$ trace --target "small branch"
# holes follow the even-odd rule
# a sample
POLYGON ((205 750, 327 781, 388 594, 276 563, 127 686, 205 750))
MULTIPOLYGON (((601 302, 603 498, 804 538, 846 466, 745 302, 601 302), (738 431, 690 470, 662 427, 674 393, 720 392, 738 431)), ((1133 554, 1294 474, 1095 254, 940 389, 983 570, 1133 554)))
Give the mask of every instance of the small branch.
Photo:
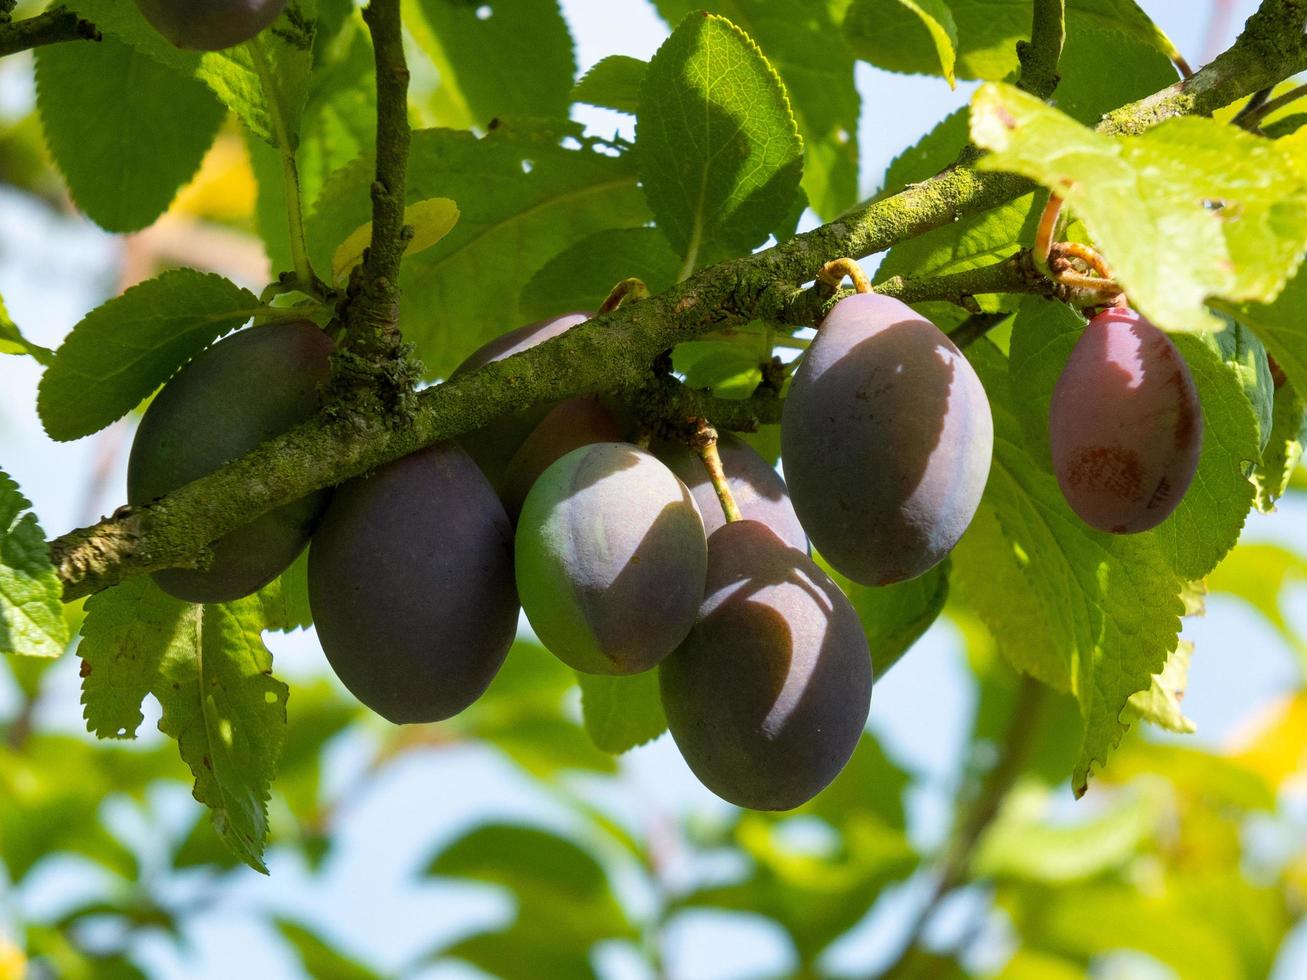
POLYGON ((63 8, 54 8, 34 17, 14 22, 0 24, 0 57, 42 46, 69 41, 82 40, 98 41, 102 40, 100 32, 94 24, 63 8))
POLYGON ((1307 84, 1303 84, 1277 97, 1264 102, 1260 105, 1240 112, 1235 121, 1245 129, 1256 130, 1264 119, 1273 113, 1307 96, 1307 84))
POLYGON ((956 326, 953 330, 949 331, 948 336, 958 348, 964 349, 972 344, 1010 317, 1010 313, 982 313, 973 314, 956 326))
POLYGON ((376 174, 372 189, 372 237, 360 270, 350 287, 352 294, 343 317, 352 348, 377 362, 396 357, 400 343, 397 327, 399 308, 399 275, 402 259, 413 231, 405 226, 406 180, 410 141, 407 96, 410 76, 404 54, 399 0, 371 0, 362 13, 374 45, 377 97, 376 174))
POLYGON ((690 447, 702 460, 728 523, 743 520, 742 516, 729 485, 717 447, 718 433, 704 417, 694 420, 695 430, 690 440, 690 447))
POLYGON ((915 919, 900 953, 880 975, 881 979, 904 975, 920 944, 926 928, 937 909, 951 893, 966 882, 974 849, 984 832, 998 814, 1002 804, 1022 770, 1032 744, 1032 736, 1040 717, 1045 693, 1043 685, 1027 675, 1023 675, 995 765, 989 770, 974 797, 959 820, 954 837, 946 849, 940 863, 936 885, 931 897, 915 919))
POLYGON ((1021 70, 1018 86, 1038 98, 1046 100, 1051 97, 1061 78, 1058 68, 1065 40, 1065 0, 1034 0, 1031 38, 1030 42, 1018 41, 1016 48, 1021 70))

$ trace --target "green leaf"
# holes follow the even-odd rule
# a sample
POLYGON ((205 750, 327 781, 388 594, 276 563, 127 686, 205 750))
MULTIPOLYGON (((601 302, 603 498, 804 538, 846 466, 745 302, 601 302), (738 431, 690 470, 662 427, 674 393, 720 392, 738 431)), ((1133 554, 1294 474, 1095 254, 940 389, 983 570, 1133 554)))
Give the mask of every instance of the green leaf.
POLYGON ((691 0, 654 0, 659 11, 668 23, 674 25, 702 6, 725 17, 752 37, 781 77, 804 144, 803 184, 814 212, 826 219, 833 219, 858 201, 858 124, 861 100, 854 83, 854 58, 844 41, 839 24, 845 0, 717 0, 706 4, 691 0))
MULTIPOLYGON (((1169 61, 1176 48, 1132 0, 1068 0, 1065 12, 1066 37, 1059 68, 1062 79, 1055 94, 1058 108, 1082 122, 1093 123, 1105 112, 1167 86, 1178 77, 1169 61), (1103 52, 1112 51, 1112 71, 1103 71, 1103 52)), ((959 77, 995 81, 1007 79, 1019 70, 1016 42, 1029 39, 1032 22, 1031 0, 968 0, 964 3, 951 0, 958 36, 957 72, 959 77)))
POLYGON ((4 471, 0 470, 0 653, 49 658, 60 657, 68 643, 68 631, 61 602, 62 587, 56 571, 50 560, 43 532, 18 486, 4 471))
MULTIPOLYGON (((408 205, 405 209, 403 223, 412 229, 413 234, 405 248, 405 257, 417 254, 433 246, 446 236, 458 221, 459 211, 456 203, 447 198, 434 198, 408 205)), ((336 281, 343 280, 356 265, 360 264, 372 238, 372 223, 368 222, 357 229, 337 248, 332 261, 332 278, 336 281)))
POLYGON ((593 855, 573 842, 546 830, 520 825, 490 823, 477 828, 444 849, 427 867, 426 874, 484 882, 509 888, 517 902, 517 916, 507 928, 470 937, 445 950, 443 954, 466 960, 496 976, 512 979, 544 976, 593 977, 587 951, 599 940, 631 938, 636 934, 612 893, 606 873, 593 855))
POLYGON ((679 272, 680 260, 671 249, 665 237, 654 227, 611 229, 594 233, 569 246, 542 266, 523 287, 519 304, 525 320, 535 320, 573 310, 596 310, 618 282, 632 276, 640 278, 655 295, 673 285, 679 272))
POLYGON ((910 580, 883 587, 867 587, 852 582, 827 569, 857 611, 867 637, 872 657, 874 680, 879 681, 891 667, 899 661, 940 615, 949 592, 949 564, 947 560, 922 575, 910 580))
POLYGON ((5 307, 2 296, 0 299, 0 354, 29 355, 47 368, 52 361, 55 352, 27 341, 10 318, 5 307))
MULTIPOLYGON (((1256 333, 1289 380, 1300 390, 1307 391, 1307 271, 1300 270, 1290 280, 1278 297, 1272 303, 1219 304, 1220 308, 1230 313, 1256 333)), ((1307 128, 1302 133, 1307 136, 1307 128)))
POLYGON ((1009 380, 1006 363, 993 345, 981 340, 967 350, 982 379, 995 416, 995 453, 987 487, 977 516, 953 553, 952 586, 992 632, 1001 652, 1018 669, 1078 698, 1084 723, 1084 741, 1073 775, 1073 789, 1084 792, 1093 762, 1103 763, 1125 732, 1120 716, 1130 695, 1147 688, 1175 646, 1183 607, 1179 597, 1182 585, 1156 538, 1148 535, 1111 535, 1089 528, 1070 511, 1043 459, 1032 454, 1018 421, 1017 407, 1025 398, 1025 389, 1009 380))
POLYGON ((1260 462, 1254 469, 1252 479, 1256 492, 1256 505, 1263 513, 1272 511, 1276 502, 1286 491, 1295 470, 1302 458, 1304 441, 1307 436, 1307 402, 1294 384, 1287 381, 1275 391, 1271 429, 1260 462))
POLYGON ((1307 243, 1307 182, 1295 164, 1289 139, 1273 142, 1211 120, 1192 117, 1172 120, 1135 138, 1100 136, 1029 95, 1010 86, 985 85, 972 102, 971 133, 977 144, 992 151, 977 166, 1018 173, 1039 181, 1066 200, 1110 263, 1134 305, 1160 327, 1175 330, 1216 330, 1222 325, 1203 305, 1210 295, 1235 300, 1273 301, 1297 267, 1307 243))
POLYGON ((1178 734, 1193 734, 1197 729, 1195 723, 1183 714, 1181 704, 1185 691, 1193 648, 1192 642, 1182 640, 1167 659, 1164 669, 1158 674, 1153 675, 1149 689, 1130 695, 1127 710, 1131 715, 1178 734))
POLYGON ((647 671, 640 674, 628 676, 606 676, 578 673, 582 696, 582 709, 586 731, 596 746, 606 752, 620 754, 653 740, 666 730, 667 724, 661 703, 657 671, 647 671))
POLYGON ((141 707, 145 697, 158 687, 164 657, 182 658, 195 655, 195 641, 191 626, 195 615, 191 606, 162 592, 149 576, 135 576, 88 599, 77 652, 82 661, 82 706, 88 731, 100 738, 135 738, 143 718, 141 707))
POLYGON ((611 55, 600 60, 578 81, 572 92, 571 101, 585 103, 634 115, 638 111, 640 92, 648 67, 648 62, 625 55, 611 55))
POLYGON ((308 95, 315 24, 312 5, 301 2, 294 17, 283 14, 272 28, 246 44, 203 56, 197 74, 242 121, 253 135, 274 146, 296 147, 301 117, 308 95))
POLYGON ((1206 581, 1211 593, 1227 593, 1242 599, 1265 617, 1303 662, 1307 664, 1307 641, 1294 630, 1286 615, 1285 592, 1289 585, 1307 580, 1307 559, 1283 546, 1269 543, 1245 543, 1236 548, 1206 581))
MULTIPOLYGON (((636 184, 633 161, 627 156, 611 157, 588 145, 576 151, 559 146, 561 139, 578 137, 580 129, 570 124, 543 130, 509 121, 479 140, 469 133, 446 130, 421 130, 413 133, 407 189, 409 203, 444 195, 460 202, 460 223, 436 246, 406 262, 401 280, 405 299, 401 309, 401 328, 432 376, 446 376, 475 347, 527 320, 520 311, 517 289, 467 286, 484 278, 484 269, 495 268, 495 283, 525 282, 552 257, 587 235, 605 228, 638 226, 649 218, 636 184)), ((331 178, 308 225, 317 267, 326 268, 334 248, 370 216, 371 158, 359 159, 331 178)))
POLYGON ((713 257, 745 253, 759 244, 788 216, 797 193, 803 167, 802 144, 783 84, 752 40, 724 17, 691 12, 652 58, 642 91, 637 126, 641 183, 657 222, 684 261, 685 269, 695 269, 713 257))
POLYGON ((210 342, 245 322, 261 308, 255 296, 221 277, 180 268, 138 285, 84 316, 59 348, 39 387, 38 408, 45 430, 53 438, 64 442, 89 435, 126 414, 210 342))
POLYGON ((848 10, 844 24, 845 37, 858 57, 889 71, 943 75, 952 88, 955 84, 954 71, 958 34, 952 11, 945 0, 855 0, 848 10))
POLYGON ((410 17, 404 19, 440 73, 443 97, 460 110, 460 117, 449 122, 484 128, 496 117, 506 115, 566 117, 576 69, 571 35, 555 0, 492 0, 483 4, 454 0, 417 0, 426 23, 410 17))
POLYGON ((312 625, 312 615, 308 601, 307 569, 309 564, 307 547, 279 577, 255 594, 262 608, 263 616, 263 628, 281 632, 288 632, 298 629, 306 629, 312 625))
POLYGON ((692 388, 709 389, 714 396, 735 399, 749 398, 762 380, 760 364, 762 360, 761 345, 752 343, 740 344, 710 340, 682 342, 673 351, 673 368, 684 376, 686 384, 692 388))
MULTIPOLYGON (((1180 578, 1196 581, 1210 572, 1235 544, 1253 500, 1253 488, 1245 474, 1260 455, 1258 419, 1249 396, 1264 400, 1265 354, 1257 340, 1233 322, 1220 333, 1201 337, 1182 335, 1173 337, 1193 376, 1202 405, 1205 431, 1197 473, 1191 486, 1172 515, 1147 535, 1155 540, 1180 578)), ((1051 466, 1047 427, 1052 391, 1084 326, 1080 317, 1062 304, 1027 297, 1014 322, 1011 341, 1012 379, 1022 396, 1016 408, 1027 438, 1046 470, 1051 466)))
POLYGON ((365 966, 356 959, 343 953, 331 945, 316 932, 297 922, 276 916, 273 923, 282 937, 294 952, 309 977, 329 977, 333 980, 380 980, 382 975, 365 966))
POLYGON ((98 44, 47 45, 36 52, 37 105, 49 149, 77 205, 96 223, 110 232, 130 232, 146 227, 166 211, 179 189, 196 173, 223 120, 223 108, 206 87, 193 79, 183 78, 109 34, 98 44))
MULTIPOLYGON (((135 5, 109 0, 74 0, 73 8, 118 42, 124 42, 155 64, 172 70, 149 86, 136 79, 127 88, 144 87, 161 99, 172 98, 176 87, 193 78, 203 83, 261 139, 274 144, 278 142, 273 110, 280 114, 289 141, 294 144, 309 80, 317 12, 315 0, 291 0, 278 20, 255 40, 265 54, 272 83, 271 97, 264 88, 249 44, 216 52, 201 53, 172 47, 144 18, 135 5)), ((137 124, 145 126, 158 121, 158 116, 141 115, 137 124)), ((111 88, 105 97, 119 94, 111 88)))
POLYGON ((260 607, 256 600, 246 599, 226 605, 189 606, 179 626, 190 642, 170 644, 161 659, 159 678, 153 692, 163 708, 159 729, 177 740, 181 754, 195 778, 194 797, 211 808, 214 828, 232 850, 257 871, 267 873, 262 858, 267 836, 267 800, 285 735, 287 686, 270 675, 272 658, 262 643, 260 607))
POLYGON ((1146 784, 1113 800, 1105 811, 1075 824, 1056 823, 1049 816, 1053 796, 1046 790, 1020 787, 1007 798, 998 816, 979 842, 974 857, 973 873, 979 877, 1011 881, 1028 881, 1064 886, 1125 870, 1134 859, 1148 851, 1169 815, 1165 792, 1150 791, 1146 784))

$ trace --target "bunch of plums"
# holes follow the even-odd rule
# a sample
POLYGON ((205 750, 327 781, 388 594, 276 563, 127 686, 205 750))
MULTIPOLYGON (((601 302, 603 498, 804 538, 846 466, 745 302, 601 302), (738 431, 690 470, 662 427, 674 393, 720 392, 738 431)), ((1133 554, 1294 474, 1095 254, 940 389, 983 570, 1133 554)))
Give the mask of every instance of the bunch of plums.
MULTIPOLYGON (((725 478, 743 519, 728 523, 703 461, 679 441, 637 447, 621 407, 593 395, 520 410, 454 442, 436 444, 339 486, 284 505, 215 542, 206 567, 156 572, 161 588, 189 602, 223 602, 251 593, 281 574, 312 537, 308 566, 309 599, 320 642, 333 670, 359 700, 396 724, 450 718, 476 701, 496 675, 515 637, 521 608, 545 647, 578 672, 624 676, 656 668, 669 728, 688 764, 705 785, 730 802, 757 809, 791 809, 817 794, 845 765, 866 723, 872 684, 870 651, 857 613, 835 582, 809 556, 809 538, 832 567, 855 582, 881 586, 921 575, 948 554, 975 514, 987 478, 994 439, 989 403, 969 362, 938 328, 896 300, 869 293, 843 299, 829 314, 795 374, 784 408, 780 438, 787 482, 745 442, 725 434, 717 444, 725 478)), ((1072 507, 1094 525, 1134 531, 1180 498, 1201 418, 1187 370, 1165 336, 1132 313, 1111 310, 1091 322, 1054 394, 1052 430, 1058 473, 1072 507), (1109 475, 1102 457, 1125 456, 1134 447, 1139 481, 1109 475), (1173 441, 1152 449, 1159 432, 1173 441)), ((314 324, 296 321, 239 331, 198 355, 160 391, 141 422, 129 463, 129 501, 143 504, 234 459, 316 412, 334 345, 314 324)), ((545 342, 587 319, 574 313, 519 328, 472 354, 455 377, 545 342)))
POLYGON ((170 42, 179 48, 213 51, 229 48, 249 40, 274 22, 286 6, 288 0, 135 0, 137 7, 149 23, 170 42))

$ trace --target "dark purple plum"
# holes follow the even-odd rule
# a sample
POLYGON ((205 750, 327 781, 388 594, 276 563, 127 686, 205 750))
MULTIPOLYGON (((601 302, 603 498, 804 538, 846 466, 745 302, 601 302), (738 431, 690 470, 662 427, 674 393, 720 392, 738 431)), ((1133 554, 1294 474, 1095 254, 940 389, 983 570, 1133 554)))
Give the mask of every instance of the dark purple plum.
POLYGON ((652 454, 628 444, 608 442, 579 447, 552 464, 535 483, 525 501, 517 529, 516 554, 518 588, 527 617, 543 644, 573 669, 595 674, 631 674, 650 669, 677 647, 690 630, 703 595, 707 551, 701 515, 687 487, 652 454))
POLYGON ((624 433, 614 414, 595 396, 568 399, 555 406, 532 431, 511 459, 507 467, 501 496, 511 521, 516 521, 526 497, 536 480, 556 461, 573 450, 596 442, 621 442, 624 433))
MULTIPOLYGON (((505 415, 478 430, 460 437, 460 442, 481 468, 498 492, 503 491, 509 465, 523 442, 550 410, 549 405, 538 405, 505 415)), ((468 356, 452 373, 451 378, 456 378, 492 362, 500 361, 556 337, 589 318, 589 313, 570 313, 535 322, 512 330, 492 340, 468 356)))
POLYGON ((308 563, 309 600, 320 643, 335 674, 361 702, 395 724, 431 722, 450 718, 472 704, 485 690, 501 666, 516 633, 519 608, 513 579, 512 531, 500 501, 474 462, 456 444, 443 442, 386 465, 369 476, 351 480, 338 489, 313 538, 308 563))
MULTIPOLYGON (((807 536, 794 510, 785 482, 776 469, 746 443, 729 433, 721 433, 717 446, 729 487, 742 516, 766 524, 786 543, 807 553, 809 547, 807 536)), ((663 442, 655 446, 654 452, 690 489, 703 516, 706 534, 710 535, 726 523, 723 511, 702 460, 686 446, 677 442, 663 442)))
MULTIPOLYGON (((313 323, 304 321, 251 328, 235 333, 199 353, 159 391, 140 422, 129 457, 127 479, 129 504, 144 504, 217 469, 312 416, 320 406, 320 389, 329 379, 333 342, 313 323)), ((167 569, 153 574, 163 591, 189 602, 226 602, 254 592, 283 572, 308 542, 310 533, 330 494, 323 490, 284 505, 231 532, 212 544, 213 560, 206 569, 167 569)))
POLYGON ((760 521, 743 520, 722 526, 709 538, 706 594, 697 621, 686 640, 659 667, 661 697, 671 733, 687 764, 705 786, 730 803, 756 810, 789 810, 811 799, 835 778, 850 758, 866 724, 872 687, 872 666, 867 640, 855 610, 833 581, 801 551, 790 546, 760 521))
POLYGON ((1114 533, 1134 533, 1152 529, 1172 513, 1189 487, 1197 468, 1203 437, 1203 414, 1192 377, 1179 351, 1165 333, 1132 310, 1113 308, 1095 316, 1084 330, 1054 388, 1049 420, 1054 471, 1065 499, 1080 518, 1097 529, 1114 533))
POLYGON ((209 51, 223 50, 249 40, 275 21, 285 7, 287 0, 135 0, 137 6, 148 22, 170 42, 180 48, 209 51))
POLYGON ((993 447, 993 421, 983 387, 966 358, 942 332, 902 302, 869 292, 841 300, 826 318, 797 371, 784 406, 781 433, 784 472, 796 513, 815 547, 835 569, 859 584, 884 585, 916 577, 938 563, 957 542, 975 514, 988 476, 993 447))

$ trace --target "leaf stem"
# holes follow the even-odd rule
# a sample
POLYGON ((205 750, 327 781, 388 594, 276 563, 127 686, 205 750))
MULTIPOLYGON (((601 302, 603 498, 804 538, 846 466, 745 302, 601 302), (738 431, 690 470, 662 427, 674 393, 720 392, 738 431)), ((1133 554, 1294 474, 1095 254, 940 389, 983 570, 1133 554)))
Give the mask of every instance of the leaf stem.
POLYGON ((301 187, 296 158, 296 143, 289 130, 277 88, 276 79, 261 39, 257 36, 247 42, 253 64, 262 86, 282 165, 283 187, 289 226, 289 237, 296 288, 307 295, 321 298, 326 292, 313 270, 309 258, 303 212, 301 187))
POLYGON ((690 440, 690 448, 698 454, 703 462, 720 503, 727 522, 734 522, 742 520, 742 516, 729 485, 717 447, 718 432, 704 417, 693 420, 695 428, 690 440))
POLYGON ((610 312, 617 309, 626 302, 647 299, 651 294, 646 284, 640 279, 636 277, 629 277, 616 284, 598 309, 599 314, 610 312))
POLYGON ((1307 83, 1294 88, 1287 92, 1239 114, 1236 120, 1243 128, 1256 131, 1262 120, 1274 112, 1294 102, 1307 96, 1307 83))

